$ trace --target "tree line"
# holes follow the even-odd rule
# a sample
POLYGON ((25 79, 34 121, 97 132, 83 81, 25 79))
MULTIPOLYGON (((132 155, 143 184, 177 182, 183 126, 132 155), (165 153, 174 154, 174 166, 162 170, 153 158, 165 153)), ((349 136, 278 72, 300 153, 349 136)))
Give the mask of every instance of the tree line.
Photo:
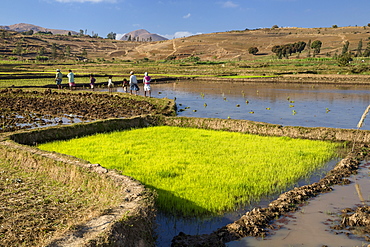
MULTIPOLYGON (((308 56, 311 56, 311 49, 312 49, 314 57, 321 52, 322 44, 323 44, 320 40, 316 40, 312 42, 309 39, 308 43, 301 41, 295 43, 291 43, 280 45, 276 45, 272 47, 271 52, 275 53, 276 57, 280 59, 285 58, 290 58, 288 57, 295 53, 300 53, 307 48, 308 50, 308 56)), ((363 42, 361 39, 358 44, 357 48, 355 52, 349 50, 349 45, 350 45, 349 41, 344 42, 340 55, 336 54, 334 56, 340 63, 340 65, 344 65, 352 61, 352 57, 370 57, 370 42, 368 42, 366 47, 367 48, 363 49, 363 42)), ((249 47, 248 52, 251 54, 256 55, 259 51, 257 47, 253 46, 254 47, 249 47)))

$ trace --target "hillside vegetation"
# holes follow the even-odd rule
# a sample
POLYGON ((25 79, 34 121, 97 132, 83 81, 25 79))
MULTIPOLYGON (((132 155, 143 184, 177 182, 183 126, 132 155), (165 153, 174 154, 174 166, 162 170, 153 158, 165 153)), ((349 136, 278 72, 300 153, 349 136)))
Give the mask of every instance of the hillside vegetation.
POLYGON ((163 41, 151 42, 127 41, 100 38, 83 35, 57 35, 42 33, 29 34, 0 30, 0 87, 31 85, 35 86, 34 82, 18 80, 23 79, 37 78, 37 86, 43 83, 39 78, 49 78, 47 84, 54 84, 55 69, 61 69, 65 76, 71 68, 77 77, 87 77, 84 79, 78 79, 77 83, 87 83, 89 74, 94 73, 98 78, 100 83, 106 83, 108 75, 113 75, 116 83, 121 82, 123 78, 128 78, 131 70, 135 71, 137 75, 143 75, 145 71, 150 73, 154 82, 170 79, 185 78, 211 78, 222 77, 226 80, 253 80, 279 82, 305 82, 314 83, 318 82, 331 83, 369 83, 370 67, 370 26, 361 27, 301 28, 268 28, 255 30, 233 31, 198 35, 189 37, 163 41))
MULTIPOLYGON (((316 57, 330 57, 341 53, 344 45, 348 40, 350 52, 356 53, 360 39, 363 43, 362 50, 364 51, 370 39, 370 27, 364 26, 361 27, 302 28, 269 28, 253 30, 223 32, 198 35, 184 38, 155 42, 135 42, 98 38, 82 35, 42 35, 38 34, 28 35, 10 31, 0 30, 0 46, 1 58, 20 59, 34 59, 38 56, 45 56, 51 59, 60 59, 67 60, 81 57, 93 60, 99 59, 114 60, 129 60, 148 59, 152 60, 175 59, 181 59, 191 57, 199 57, 201 61, 218 60, 248 60, 275 55, 272 51, 273 46, 288 44, 302 41, 308 44, 317 40, 322 42, 321 52, 316 57), (254 55, 249 53, 249 47, 258 47, 258 52, 254 55)), ((303 57, 312 56, 307 45, 305 50, 300 54, 295 54, 291 57, 303 57)))

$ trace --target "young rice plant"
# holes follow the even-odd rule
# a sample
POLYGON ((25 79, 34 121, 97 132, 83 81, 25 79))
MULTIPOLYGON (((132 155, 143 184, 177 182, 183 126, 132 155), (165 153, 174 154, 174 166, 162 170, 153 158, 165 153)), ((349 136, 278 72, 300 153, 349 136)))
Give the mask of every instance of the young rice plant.
POLYGON ((220 213, 227 210, 233 210, 241 204, 256 200, 263 196, 282 191, 327 162, 336 155, 336 150, 339 144, 321 141, 304 140, 285 137, 268 137, 239 133, 178 127, 160 126, 97 135, 65 141, 61 141, 39 145, 40 149, 65 153, 87 160, 92 163, 98 163, 107 168, 120 170, 124 175, 130 176, 140 181, 148 187, 157 190, 159 196, 157 202, 158 208, 168 213, 197 216, 220 213))

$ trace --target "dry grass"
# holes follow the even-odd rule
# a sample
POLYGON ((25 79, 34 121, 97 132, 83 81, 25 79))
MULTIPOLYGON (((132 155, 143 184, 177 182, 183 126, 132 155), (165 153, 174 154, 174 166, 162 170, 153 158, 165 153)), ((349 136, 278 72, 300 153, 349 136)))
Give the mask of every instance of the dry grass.
POLYGON ((21 150, 0 145, 0 152, 0 224, 0 246, 44 246, 51 237, 57 236, 79 225, 111 208, 117 206, 122 196, 122 188, 116 186, 112 181, 78 167, 55 161, 21 150))
MULTIPOLYGON (((12 52, 15 47, 17 42, 21 41, 22 45, 27 51, 23 53, 23 58, 27 59, 36 57, 41 47, 45 47, 49 53, 45 55, 50 57, 51 47, 53 43, 57 45, 57 53, 58 57, 65 53, 66 46, 71 47, 71 56, 68 58, 64 57, 62 60, 75 59, 75 56, 81 56, 85 50, 87 53, 87 58, 94 60, 98 58, 109 60, 137 60, 147 58, 151 60, 161 60, 173 56, 180 58, 192 56, 197 56, 204 60, 251 60, 273 56, 271 49, 274 45, 279 45, 301 41, 308 43, 309 41, 320 40, 323 44, 319 57, 331 56, 341 52, 344 42, 349 41, 350 45, 349 49, 355 52, 361 39, 363 40, 363 50, 369 40, 369 27, 363 26, 364 27, 312 28, 277 28, 275 29, 267 28, 255 30, 235 31, 205 34, 171 40, 156 42, 132 42, 111 40, 99 38, 92 38, 85 36, 41 35, 35 35, 29 36, 11 32, 4 38, 0 38, 0 49, 3 49, 2 55, 11 56, 15 56, 12 52), (253 46, 258 47, 259 51, 257 56, 249 54, 248 48, 253 46)), ((299 57, 307 57, 309 51, 305 50, 299 57)))

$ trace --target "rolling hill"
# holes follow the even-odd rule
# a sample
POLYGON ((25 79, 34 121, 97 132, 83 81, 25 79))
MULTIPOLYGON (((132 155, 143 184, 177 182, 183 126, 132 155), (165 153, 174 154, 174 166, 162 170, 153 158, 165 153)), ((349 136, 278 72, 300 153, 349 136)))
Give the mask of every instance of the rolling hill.
POLYGON ((167 40, 167 38, 165 38, 157 34, 153 34, 144 29, 140 29, 131 32, 124 35, 120 40, 127 41, 141 41, 145 42, 152 41, 160 41, 167 40))
MULTIPOLYGON (((303 41, 307 43, 319 40, 323 43, 319 57, 326 57, 341 53, 344 44, 349 41, 349 50, 355 52, 361 39, 363 43, 363 51, 370 40, 370 26, 363 27, 299 28, 269 28, 252 30, 221 32, 197 35, 178 39, 146 42, 140 41, 133 41, 113 40, 80 35, 26 35, 6 30, 0 31, 0 55, 5 58, 17 56, 14 52, 17 46, 22 46, 22 53, 17 55, 25 59, 33 59, 40 54, 40 50, 44 49, 44 56, 50 57, 55 48, 56 57, 66 59, 77 59, 81 56, 92 60, 96 59, 117 60, 137 60, 146 58, 152 60, 175 59, 182 59, 194 56, 204 61, 223 60, 246 60, 267 57, 275 54, 271 50, 274 45, 281 45, 303 41), (249 54, 248 47, 257 47, 259 51, 256 55, 249 54)), ((303 58, 309 56, 309 52, 307 48, 300 54, 293 54, 291 58, 299 57, 303 58)))
POLYGON ((67 30, 53 29, 45 28, 38 26, 30 24, 23 23, 19 23, 17 24, 6 26, 0 26, 0 29, 14 31, 19 32, 23 32, 32 30, 36 33, 37 32, 51 32, 54 34, 68 35, 69 31, 72 35, 77 35, 78 33, 74 31, 67 30))

